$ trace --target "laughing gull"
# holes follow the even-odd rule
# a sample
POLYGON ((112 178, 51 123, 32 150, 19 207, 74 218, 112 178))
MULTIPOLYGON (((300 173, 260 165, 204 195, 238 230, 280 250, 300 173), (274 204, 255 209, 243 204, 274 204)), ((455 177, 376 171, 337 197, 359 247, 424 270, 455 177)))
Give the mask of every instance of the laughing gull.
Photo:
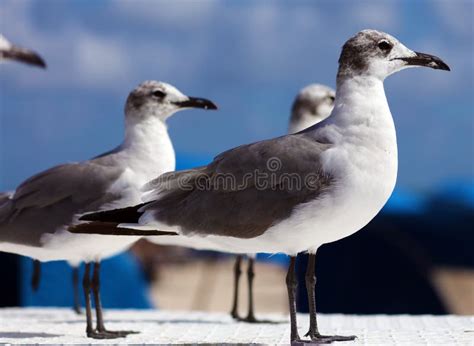
POLYGON ((0 61, 5 60, 13 60, 36 66, 43 68, 46 68, 46 64, 39 54, 31 50, 17 46, 8 41, 4 36, 0 34, 0 61))
MULTIPOLYGON (((329 116, 334 106, 335 92, 332 88, 321 84, 310 84, 299 91, 292 105, 288 132, 291 134, 301 131, 315 124, 320 122, 329 116)), ((255 258, 255 254, 247 254, 248 259, 247 274, 248 296, 248 312, 245 318, 240 317, 238 313, 239 280, 242 272, 241 267, 244 255, 237 255, 233 269, 234 273, 233 298, 232 301, 231 316, 237 320, 251 323, 264 322, 269 322, 259 320, 255 317, 254 308, 253 287, 255 258)), ((208 250, 213 250, 211 243, 208 250)), ((156 237, 156 241, 160 241, 160 237, 156 237)), ((175 242, 179 242, 178 238, 175 242)))
POLYGON ((88 222, 69 228, 74 233, 90 233, 103 224, 107 224, 109 233, 115 235, 134 234, 135 230, 173 232, 183 237, 196 238, 203 237, 225 251, 235 253, 284 253, 291 256, 286 281, 290 306, 291 342, 312 343, 353 340, 355 336, 321 335, 317 327, 315 292, 315 254, 320 245, 341 239, 358 231, 374 218, 388 200, 396 183, 398 161, 395 125, 385 95, 383 82, 386 77, 405 68, 420 66, 449 71, 449 67, 438 57, 410 50, 391 35, 374 30, 363 30, 348 40, 343 46, 339 61, 335 105, 331 115, 323 121, 301 132, 234 148, 219 155, 209 165, 189 170, 164 174, 152 183, 154 190, 147 202, 131 207, 84 215, 81 219, 88 222), (306 280, 310 315, 309 340, 300 338, 297 326, 295 260, 299 252, 310 252, 306 280))
MULTIPOLYGON (((43 68, 46 68, 46 64, 40 55, 34 51, 16 46, 7 40, 4 36, 0 34, 0 62, 6 60, 14 60, 43 68)), ((33 291, 37 291, 39 287, 41 274, 41 262, 38 260, 33 260, 33 271, 31 281, 31 286, 33 291)), ((78 292, 78 271, 77 264, 70 264, 74 267, 73 272, 74 298, 74 303, 73 307, 76 312, 80 314, 80 306, 78 292)), ((0 194, 0 204, 2 200, 0 194)))
MULTIPOLYGON (((0 62, 7 60, 14 60, 28 64, 38 66, 42 68, 46 68, 46 65, 43 59, 36 52, 23 48, 14 45, 10 42, 0 33, 0 62)), ((31 285, 34 291, 38 290, 40 278, 40 262, 34 259, 33 264, 33 273, 31 281, 31 285)), ((4 193, 0 193, 0 206, 2 202, 9 192, 4 193)))
POLYGON ((327 86, 319 84, 311 84, 301 89, 294 101, 292 108, 288 131, 290 134, 298 132, 303 130, 320 122, 329 116, 334 106, 335 95, 335 91, 331 88, 327 86))
POLYGON ((118 237, 114 239, 98 235, 75 235, 66 231, 66 227, 77 219, 78 214, 134 204, 141 201, 141 186, 157 175, 175 170, 175 154, 167 129, 166 120, 177 111, 188 108, 214 109, 218 108, 210 101, 200 98, 188 97, 171 85, 155 81, 148 81, 141 84, 129 94, 125 107, 125 138, 122 144, 113 150, 87 161, 59 165, 36 175, 23 182, 12 195, 2 198, 0 209, 0 251, 13 253, 31 257, 43 261, 64 260, 77 263, 86 262, 83 284, 86 302, 87 336, 94 338, 111 338, 122 337, 131 332, 114 332, 105 330, 100 299, 99 274, 101 260, 125 250, 139 238, 133 237, 118 237), (94 296, 97 320, 97 329, 92 328, 91 301, 90 297, 91 291, 94 296), (91 262, 95 263, 91 282, 91 262))

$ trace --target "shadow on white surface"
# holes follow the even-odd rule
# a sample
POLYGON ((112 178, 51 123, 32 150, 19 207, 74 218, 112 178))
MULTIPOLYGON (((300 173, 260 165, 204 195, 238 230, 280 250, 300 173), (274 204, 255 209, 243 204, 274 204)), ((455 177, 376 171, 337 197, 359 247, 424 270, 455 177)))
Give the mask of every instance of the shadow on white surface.
POLYGON ((47 338, 63 336, 59 334, 42 333, 22 332, 0 332, 0 338, 23 339, 22 338, 28 339, 31 338, 47 338))

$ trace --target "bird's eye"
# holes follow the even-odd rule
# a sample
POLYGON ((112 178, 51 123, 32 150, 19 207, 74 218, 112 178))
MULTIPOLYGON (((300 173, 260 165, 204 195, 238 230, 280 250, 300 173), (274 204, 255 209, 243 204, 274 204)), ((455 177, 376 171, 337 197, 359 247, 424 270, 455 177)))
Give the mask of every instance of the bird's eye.
POLYGON ((166 93, 160 90, 157 90, 153 91, 152 95, 159 98, 164 98, 166 95, 166 93))
POLYGON ((392 45, 386 40, 381 40, 378 44, 378 48, 385 52, 387 52, 391 50, 392 49, 392 45))
POLYGON ((335 96, 331 96, 333 95, 329 96, 328 97, 329 99, 333 104, 335 100, 335 96))

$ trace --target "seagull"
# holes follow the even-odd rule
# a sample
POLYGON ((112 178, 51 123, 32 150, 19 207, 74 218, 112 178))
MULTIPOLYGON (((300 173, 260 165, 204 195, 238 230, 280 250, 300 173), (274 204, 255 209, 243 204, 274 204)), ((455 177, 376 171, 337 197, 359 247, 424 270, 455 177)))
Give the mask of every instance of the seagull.
POLYGON ((111 151, 87 161, 59 165, 35 175, 24 182, 12 193, 0 195, 0 251, 13 253, 30 257, 42 261, 64 260, 77 263, 86 261, 83 285, 86 302, 87 336, 92 338, 103 339, 123 337, 132 332, 122 331, 109 331, 105 328, 102 313, 99 282, 100 261, 127 249, 139 237, 118 237, 114 239, 98 235, 76 235, 66 231, 67 226, 75 222, 79 214, 135 204, 141 201, 141 186, 158 175, 175 169, 175 154, 167 129, 166 120, 176 112, 188 108, 217 109, 216 105, 207 99, 188 97, 170 84, 154 81, 145 81, 129 94, 125 107, 125 138, 121 145, 111 151), (97 323, 96 330, 92 327, 91 304, 91 290, 95 300, 97 323), (95 263, 91 281, 91 262, 95 263))
POLYGON ((385 94, 383 82, 390 75, 406 68, 419 66, 450 71, 449 66, 436 56, 412 51, 391 35, 375 30, 363 30, 348 40, 342 47, 336 81, 336 96, 331 116, 301 132, 237 147, 220 154, 208 165, 189 170, 167 173, 147 185, 154 188, 146 202, 131 207, 83 215, 80 219, 87 222, 70 227, 70 231, 76 233, 93 233, 100 225, 107 224, 109 234, 122 235, 140 230, 152 232, 173 232, 183 238, 202 238, 229 253, 285 253, 291 257, 286 279, 289 300, 291 329, 290 339, 291 343, 324 343, 353 340, 356 336, 323 335, 319 332, 316 315, 315 282, 315 259, 318 248, 323 244, 333 242, 357 232, 373 219, 388 200, 396 183, 398 164, 396 133, 394 123, 385 94), (297 326, 295 261, 297 253, 308 252, 309 258, 306 281, 308 296, 310 324, 306 339, 300 338, 297 326))
MULTIPOLYGON (((16 60, 28 64, 44 68, 46 68, 46 64, 41 56, 37 53, 33 51, 19 47, 10 43, 4 36, 0 34, 0 61, 5 60, 16 60)), ((71 263, 73 269, 74 304, 73 308, 76 313, 80 314, 80 306, 78 292, 78 278, 79 274, 78 269, 78 263, 71 263)), ((33 260, 33 271, 31 281, 31 286, 34 292, 38 290, 41 276, 41 262, 38 260, 33 260)), ((2 201, 2 193, 0 193, 0 205, 2 201)))
MULTIPOLYGON (((42 68, 46 68, 46 64, 39 54, 33 51, 23 48, 17 46, 10 43, 4 36, 0 34, 0 62, 4 60, 16 60, 28 64, 37 66, 42 68)), ((33 269, 33 273, 31 283, 33 290, 35 291, 39 288, 40 274, 40 262, 34 259, 33 269)), ((0 205, 2 202, 2 197, 6 197, 7 193, 0 193, 0 205)))
MULTIPOLYGON (((319 84, 310 84, 299 91, 292 105, 288 132, 291 134, 301 131, 321 121, 328 117, 333 109, 335 97, 335 91, 331 88, 325 85, 319 84)), ((238 295, 240 276, 242 272, 241 267, 244 255, 237 255, 233 269, 234 275, 233 296, 232 301, 231 316, 237 320, 251 323, 266 322, 257 319, 254 312, 253 283, 255 275, 254 269, 255 261, 255 254, 247 254, 248 260, 247 272, 248 294, 248 312, 245 318, 240 317, 238 313, 238 295)), ((161 237, 152 238, 158 242, 161 242, 161 237)), ((214 250, 211 243, 206 250, 214 250)), ((179 239, 175 239, 176 243, 179 244, 179 239)))
POLYGON ((291 134, 296 133, 316 124, 327 118, 333 109, 335 97, 335 91, 331 88, 325 85, 319 84, 310 84, 299 91, 293 103, 291 113, 288 131, 291 134))
POLYGON ((38 67, 46 68, 46 64, 42 58, 39 54, 31 50, 17 46, 8 41, 4 36, 0 34, 0 61, 5 60, 14 60, 38 67))

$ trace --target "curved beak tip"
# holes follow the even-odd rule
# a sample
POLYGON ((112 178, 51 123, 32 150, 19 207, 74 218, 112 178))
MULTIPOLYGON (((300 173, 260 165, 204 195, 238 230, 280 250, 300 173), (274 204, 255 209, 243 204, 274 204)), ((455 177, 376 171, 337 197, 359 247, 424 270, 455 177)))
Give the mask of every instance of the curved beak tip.
POLYGON ((439 58, 435 56, 430 56, 426 54, 424 54, 425 57, 427 62, 426 66, 430 67, 434 69, 438 69, 443 70, 450 71, 450 67, 443 61, 439 58))
POLYGON ((450 67, 447 64, 440 60, 437 65, 438 65, 437 68, 438 69, 449 71, 451 71, 450 67))
POLYGON ((217 110, 218 108, 216 104, 209 100, 200 98, 192 98, 194 105, 195 108, 201 108, 205 110, 217 110))
POLYGON ((218 110, 218 106, 215 104, 211 102, 209 105, 204 106, 204 109, 209 110, 218 110))
POLYGON ((40 58, 40 62, 39 60, 38 65, 39 66, 45 69, 47 68, 47 64, 45 63, 43 59, 40 58))

